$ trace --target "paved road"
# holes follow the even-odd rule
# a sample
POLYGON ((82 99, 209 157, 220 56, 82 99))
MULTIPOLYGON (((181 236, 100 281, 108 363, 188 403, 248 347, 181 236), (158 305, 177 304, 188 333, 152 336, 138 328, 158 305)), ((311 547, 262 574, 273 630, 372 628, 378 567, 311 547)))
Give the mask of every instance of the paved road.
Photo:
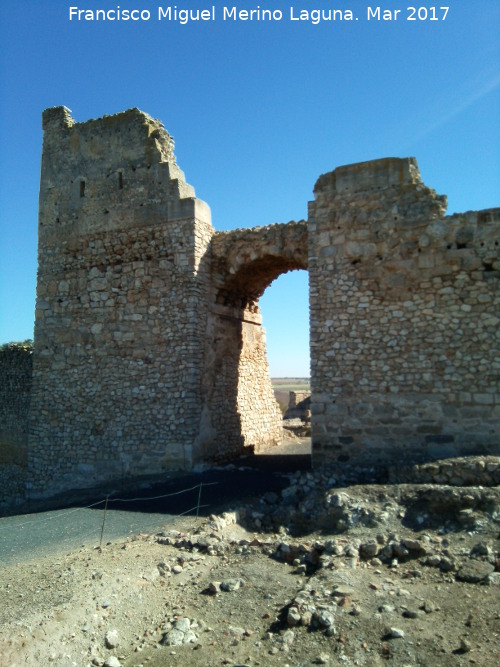
POLYGON ((174 528, 178 516, 185 513, 194 517, 198 513, 202 516, 240 505, 243 501, 271 490, 278 492, 289 483, 283 473, 311 467, 307 440, 280 450, 279 456, 273 449, 262 455, 240 459, 235 465, 212 469, 201 474, 178 475, 174 477, 142 485, 139 489, 127 492, 123 489, 102 489, 86 492, 85 496, 68 495, 58 499, 60 509, 0 518, 0 564, 31 560, 50 553, 66 552, 82 546, 97 546, 100 540, 104 511, 104 498, 109 493, 103 536, 103 542, 133 534, 153 532, 163 527, 174 528))

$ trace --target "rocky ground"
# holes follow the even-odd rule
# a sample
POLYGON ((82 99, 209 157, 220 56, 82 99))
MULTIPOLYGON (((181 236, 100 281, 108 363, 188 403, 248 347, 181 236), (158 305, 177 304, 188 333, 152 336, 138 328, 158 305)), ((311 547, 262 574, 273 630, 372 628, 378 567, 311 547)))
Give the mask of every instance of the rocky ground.
POLYGON ((182 518, 155 534, 135 536, 103 546, 102 550, 84 547, 76 551, 5 567, 0 576, 0 666, 61 667, 96 665, 109 667, 234 666, 384 665, 437 667, 469 665, 497 667, 500 663, 500 487, 471 485, 466 473, 476 467, 492 485, 500 468, 498 458, 438 463, 414 470, 414 482, 408 470, 404 482, 370 479, 370 471, 341 469, 289 474, 290 485, 279 495, 270 492, 248 504, 204 519, 182 518), (352 483, 365 476, 367 484, 352 483))

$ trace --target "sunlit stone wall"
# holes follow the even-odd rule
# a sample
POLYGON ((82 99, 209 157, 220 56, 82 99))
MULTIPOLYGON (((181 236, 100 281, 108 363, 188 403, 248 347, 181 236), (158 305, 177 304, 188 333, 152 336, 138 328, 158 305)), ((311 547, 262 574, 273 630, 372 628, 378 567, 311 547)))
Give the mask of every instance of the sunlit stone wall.
POLYGON ((207 293, 210 280, 206 254, 213 233, 208 205, 197 199, 174 160, 173 142, 160 123, 137 110, 76 124, 63 106, 43 112, 44 141, 40 192, 38 273, 33 384, 28 461, 28 493, 33 497, 76 486, 84 486, 109 479, 155 473, 172 468, 191 468, 192 448, 200 422, 200 378, 206 332, 207 293))
POLYGON ((396 460, 421 459, 472 453, 500 453, 500 209, 445 216, 446 198, 423 185, 415 159, 384 159, 343 167, 318 178, 309 210, 309 268, 310 276, 313 464, 331 460, 378 464, 396 460))

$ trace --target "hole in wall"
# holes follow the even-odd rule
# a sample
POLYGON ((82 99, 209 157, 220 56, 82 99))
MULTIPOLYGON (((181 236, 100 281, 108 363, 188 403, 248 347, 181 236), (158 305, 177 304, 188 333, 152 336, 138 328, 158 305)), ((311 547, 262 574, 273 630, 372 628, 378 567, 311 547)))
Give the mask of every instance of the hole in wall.
POLYGON ((86 185, 84 180, 80 180, 79 189, 80 196, 81 198, 85 196, 85 185, 86 185))
MULTIPOLYGON (((288 407, 289 391, 310 391, 310 353, 309 330, 309 293, 308 272, 304 270, 294 270, 280 276, 270 284, 258 301, 262 317, 262 325, 266 332, 266 342, 269 370, 276 397, 283 412, 288 407)), ((300 455, 311 455, 311 437, 296 435, 295 439, 287 435, 285 440, 286 452, 292 451, 300 455)), ((275 447, 272 451, 280 449, 275 447)), ((296 426, 299 433, 300 427, 296 426)))
POLYGON ((267 333, 268 360, 270 367, 271 376, 304 376, 309 377, 310 369, 309 340, 309 297, 308 272, 303 270, 294 270, 280 276, 271 283, 259 300, 259 304, 263 320, 263 325, 267 333))

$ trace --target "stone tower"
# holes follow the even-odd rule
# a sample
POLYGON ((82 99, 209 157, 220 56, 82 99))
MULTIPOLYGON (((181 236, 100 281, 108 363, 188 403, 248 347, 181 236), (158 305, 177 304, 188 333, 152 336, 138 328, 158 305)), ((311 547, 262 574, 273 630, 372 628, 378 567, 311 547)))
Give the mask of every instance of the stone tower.
POLYGON ((84 123, 75 123, 66 107, 48 108, 43 115, 44 135, 39 210, 39 245, 34 368, 29 457, 29 485, 32 496, 46 488, 49 478, 51 490, 86 484, 111 477, 156 472, 168 467, 189 468, 192 463, 192 448, 200 421, 200 379, 204 346, 209 275, 205 256, 213 233, 209 207, 197 198, 175 162, 173 141, 160 123, 136 109, 84 123))
POLYGON ((214 267, 220 262, 213 252, 214 233, 209 207, 197 197, 176 163, 173 140, 160 122, 137 109, 77 124, 66 107, 54 107, 43 112, 44 133, 39 208, 39 243, 34 365, 29 428, 27 490, 30 497, 44 496, 68 488, 86 486, 111 479, 156 474, 168 469, 191 469, 195 464, 222 459, 269 444, 277 444, 281 438, 281 414, 273 395, 266 354, 265 337, 257 304, 221 305, 217 296, 223 278, 214 267))

